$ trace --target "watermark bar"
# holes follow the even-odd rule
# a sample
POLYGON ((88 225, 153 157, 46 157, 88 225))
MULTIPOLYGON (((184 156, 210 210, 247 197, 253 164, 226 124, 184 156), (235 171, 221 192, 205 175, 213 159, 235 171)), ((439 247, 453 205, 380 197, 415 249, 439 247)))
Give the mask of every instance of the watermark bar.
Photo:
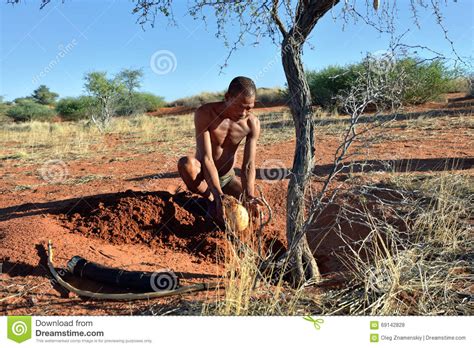
POLYGON ((19 343, 25 346, 60 347, 64 346, 79 347, 102 347, 106 345, 131 345, 135 347, 165 347, 186 346, 211 348, 226 346, 230 339, 232 345, 271 347, 315 346, 323 344, 334 346, 345 344, 355 347, 370 347, 389 346, 406 347, 423 346, 432 348, 437 347, 472 347, 474 343, 472 329, 474 322, 473 317, 320 317, 316 316, 294 317, 197 317, 175 316, 166 317, 150 316, 113 316, 109 317, 85 316, 63 316, 59 317, 27 316, 0 317, 3 335, 0 339, 0 347, 17 347, 19 343))

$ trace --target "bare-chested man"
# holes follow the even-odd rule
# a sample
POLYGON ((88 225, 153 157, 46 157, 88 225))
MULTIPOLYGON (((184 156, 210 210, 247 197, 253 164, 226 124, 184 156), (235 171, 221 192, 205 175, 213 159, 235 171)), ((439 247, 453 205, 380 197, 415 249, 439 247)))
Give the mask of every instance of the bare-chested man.
POLYGON ((232 80, 226 93, 224 101, 205 104, 198 108, 195 113, 194 119, 196 135, 196 155, 183 157, 178 162, 178 170, 181 177, 190 191, 197 193, 215 202, 213 215, 216 220, 222 221, 222 207, 221 200, 223 193, 239 198, 243 194, 247 204, 251 207, 260 204, 254 195, 256 146, 260 133, 260 122, 251 112, 255 102, 256 90, 255 84, 250 78, 239 76, 232 80), (241 174, 241 182, 236 178, 234 170, 236 150, 243 139, 246 139, 241 174))

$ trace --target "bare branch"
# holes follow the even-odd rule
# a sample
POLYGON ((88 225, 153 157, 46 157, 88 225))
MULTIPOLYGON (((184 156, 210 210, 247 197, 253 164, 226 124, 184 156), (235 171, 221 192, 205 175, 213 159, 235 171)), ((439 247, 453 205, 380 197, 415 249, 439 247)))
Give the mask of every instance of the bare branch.
POLYGON ((279 0, 273 0, 273 5, 271 11, 272 17, 275 22, 277 25, 280 31, 284 37, 287 35, 287 31, 282 22, 278 14, 279 0))
POLYGON ((318 21, 322 17, 332 8, 338 4, 340 0, 299 0, 297 6, 295 23, 288 34, 293 36, 298 44, 300 45, 304 43, 318 21))

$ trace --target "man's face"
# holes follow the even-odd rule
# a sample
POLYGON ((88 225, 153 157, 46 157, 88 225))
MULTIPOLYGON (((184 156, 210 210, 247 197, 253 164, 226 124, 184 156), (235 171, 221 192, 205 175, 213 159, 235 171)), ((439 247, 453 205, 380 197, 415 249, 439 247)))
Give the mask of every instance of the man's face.
POLYGON ((255 97, 254 95, 250 96, 243 94, 243 93, 236 96, 233 96, 227 93, 226 92, 225 98, 226 106, 225 113, 226 117, 230 118, 232 121, 236 122, 249 116, 250 112, 254 108, 255 97))

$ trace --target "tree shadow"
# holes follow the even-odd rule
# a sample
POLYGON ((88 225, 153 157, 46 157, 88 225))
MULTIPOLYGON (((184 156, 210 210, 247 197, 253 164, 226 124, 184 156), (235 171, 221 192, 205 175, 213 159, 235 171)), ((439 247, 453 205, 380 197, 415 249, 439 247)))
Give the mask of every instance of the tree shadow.
POLYGON ((164 172, 143 176, 142 176, 131 178, 124 180, 129 182, 132 181, 141 181, 151 179, 151 180, 156 179, 165 179, 178 178, 180 177, 178 171, 173 171, 175 172, 164 172))
MULTIPOLYGON (((411 159, 381 160, 354 161, 341 163, 338 167, 341 173, 394 172, 422 172, 433 171, 437 172, 441 171, 458 170, 465 170, 473 168, 474 164, 474 158, 470 157, 452 157, 450 158, 435 158, 421 159, 417 158, 411 159)), ((333 167, 332 163, 325 165, 315 166, 313 172, 316 175, 325 175, 329 174, 333 167)))
POLYGON ((2 261, 2 272, 8 275, 13 278, 16 277, 21 277, 34 276, 49 279, 52 286, 59 293, 61 297, 68 297, 68 291, 62 287, 55 281, 50 273, 48 266, 48 258, 45 246, 41 244, 36 244, 35 248, 39 257, 38 265, 32 265, 21 261, 11 262, 8 257, 2 261))
MULTIPOLYGON (((450 158, 441 158, 421 159, 417 158, 411 159, 381 160, 373 160, 344 162, 339 165, 337 169, 342 173, 359 173, 378 172, 382 171, 389 172, 420 172, 435 171, 464 170, 474 168, 474 157, 452 157, 450 158)), ((263 180, 276 181, 288 178, 291 173, 291 169, 287 168, 257 168, 256 173, 257 179, 263 180)), ((328 175, 333 168, 333 164, 327 164, 323 165, 316 165, 313 169, 313 174, 320 176, 328 175)), ((241 170, 237 168, 235 170, 237 176, 241 176, 241 170)))

